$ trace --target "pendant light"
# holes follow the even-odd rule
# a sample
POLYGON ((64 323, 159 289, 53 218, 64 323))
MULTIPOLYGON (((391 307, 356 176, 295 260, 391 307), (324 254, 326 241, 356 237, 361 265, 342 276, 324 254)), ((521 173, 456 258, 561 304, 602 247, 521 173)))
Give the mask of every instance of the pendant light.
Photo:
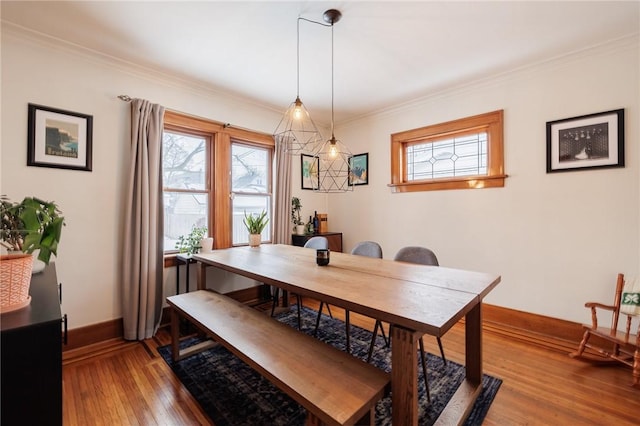
POLYGON ((299 93, 300 83, 300 16, 297 21, 297 92, 295 101, 288 108, 273 134, 276 144, 280 145, 284 145, 285 152, 290 155, 295 155, 303 153, 311 153, 315 151, 323 139, 315 124, 311 118, 309 113, 300 99, 299 93))
POLYGON ((354 186, 349 184, 350 162, 352 154, 344 144, 335 138, 334 131, 334 33, 333 25, 341 19, 341 12, 335 9, 330 9, 323 14, 323 18, 331 27, 331 138, 328 140, 316 151, 315 155, 318 159, 319 173, 318 188, 313 188, 318 192, 330 193, 352 191, 354 186))

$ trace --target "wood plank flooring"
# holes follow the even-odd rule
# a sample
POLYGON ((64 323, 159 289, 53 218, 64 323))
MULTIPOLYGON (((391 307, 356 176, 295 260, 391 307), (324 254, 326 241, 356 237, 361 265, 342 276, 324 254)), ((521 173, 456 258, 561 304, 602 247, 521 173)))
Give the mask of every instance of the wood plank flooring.
MULTIPOLYGON (((528 343, 526 336, 514 336, 487 326, 484 333, 484 372, 504 380, 485 420, 484 425, 640 425, 640 389, 631 388, 631 370, 622 366, 596 366, 569 358, 568 352, 574 349, 556 345, 551 349, 545 345, 528 343)), ((128 342, 117 340, 65 352, 63 362, 63 419, 65 425, 207 425, 213 424, 158 354, 156 348, 170 342, 169 329, 161 329, 155 337, 144 342, 128 342)), ((442 338, 447 358, 464 364, 464 324, 458 324, 442 338)), ((373 320, 352 313, 351 323, 369 329, 373 329, 373 320)), ((435 354, 439 353, 435 338, 427 336, 425 340, 426 350, 435 354)), ((340 317, 340 309, 332 307, 333 316, 340 317)), ((318 309, 314 301, 305 301, 305 305, 318 309)))

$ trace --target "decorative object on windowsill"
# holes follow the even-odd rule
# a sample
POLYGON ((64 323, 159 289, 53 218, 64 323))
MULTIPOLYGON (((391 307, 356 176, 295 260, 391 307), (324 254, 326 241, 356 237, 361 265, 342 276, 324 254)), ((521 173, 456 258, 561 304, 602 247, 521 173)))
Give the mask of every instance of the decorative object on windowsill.
POLYGON ((213 250, 213 246, 214 238, 212 237, 203 237, 200 243, 201 251, 201 253, 208 253, 212 251, 213 250))
POLYGON ((48 264, 52 255, 57 255, 57 249, 64 221, 62 213, 54 202, 48 202, 29 196, 19 203, 11 201, 3 195, 0 200, 1 227, 0 232, 0 244, 10 253, 1 256, 0 267, 0 313, 8 312, 28 306, 30 302, 29 289, 35 259, 33 253, 40 250, 37 259, 44 264, 48 264))
POLYGON ((342 16, 341 12, 335 9, 331 9, 324 12, 323 18, 331 27, 331 138, 324 143, 314 154, 318 157, 319 183, 318 189, 314 188, 317 192, 331 193, 352 191, 355 186, 349 185, 350 163, 349 161, 352 156, 351 152, 341 141, 337 140, 334 134, 334 24, 338 22, 342 16))
POLYGON ((267 216, 267 212, 263 210, 260 214, 249 214, 248 216, 245 210, 244 214, 245 218, 243 219, 243 223, 244 223, 249 233, 249 243, 250 247, 256 247, 260 246, 261 240, 261 235, 269 220, 267 216))
POLYGON ((298 17, 297 24, 297 84, 296 99, 288 108, 273 134, 276 144, 285 146, 285 152, 290 155, 297 155, 305 152, 309 153, 313 152, 323 139, 315 124, 311 118, 309 113, 302 102, 299 95, 300 87, 300 21, 306 19, 298 17))
POLYGON ((191 231, 188 235, 183 235, 179 236, 178 240, 175 245, 175 249, 178 249, 180 253, 185 253, 189 255, 196 254, 201 247, 201 243, 202 239, 206 236, 207 231, 207 227, 197 227, 193 224, 191 231))
POLYGON ((292 206, 291 215, 292 221, 295 226, 294 230, 296 235, 305 235, 305 225, 301 218, 301 209, 302 207, 300 199, 297 197, 292 197, 292 206))

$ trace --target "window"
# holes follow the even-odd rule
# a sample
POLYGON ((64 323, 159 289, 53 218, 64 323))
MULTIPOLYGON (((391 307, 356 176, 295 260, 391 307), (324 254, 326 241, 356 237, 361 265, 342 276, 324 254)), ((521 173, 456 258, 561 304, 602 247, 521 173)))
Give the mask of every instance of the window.
POLYGON ((392 180, 390 186, 397 192, 407 192, 449 189, 500 187, 504 186, 503 141, 503 110, 398 133, 391 135, 391 162, 392 180))
POLYGON ((189 234, 192 226, 209 228, 208 220, 209 214, 209 172, 210 166, 207 155, 210 145, 210 137, 196 134, 189 134, 171 130, 165 130, 163 134, 163 160, 162 164, 163 176, 164 220, 164 251, 174 250, 179 236, 189 234))
MULTIPOLYGON (((243 222, 245 211, 248 216, 261 214, 263 210, 267 212, 267 216, 271 217, 270 211, 271 201, 271 150, 263 147, 248 145, 238 141, 232 141, 231 158, 232 196, 232 212, 233 218, 232 223, 233 245, 249 243, 249 239, 247 231, 243 222)), ((262 234, 262 241, 271 241, 271 221, 269 221, 262 234)))
MULTIPOLYGON (((164 242, 165 253, 175 251, 175 243, 179 236, 188 234, 193 226, 206 227, 209 235, 214 238, 214 248, 224 248, 249 243, 242 220, 245 213, 266 211, 271 218, 272 164, 274 142, 272 136, 237 128, 212 121, 166 110, 164 118, 163 152, 164 242)), ((263 241, 271 241, 271 220, 263 235, 263 241)))

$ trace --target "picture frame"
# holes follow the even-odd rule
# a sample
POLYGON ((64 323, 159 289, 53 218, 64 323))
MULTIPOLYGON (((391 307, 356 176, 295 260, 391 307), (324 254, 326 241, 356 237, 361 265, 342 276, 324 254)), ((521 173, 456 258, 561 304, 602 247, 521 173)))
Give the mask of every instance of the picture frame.
POLYGON ((88 171, 92 171, 92 127, 93 117, 90 115, 58 109, 29 103, 28 108, 28 133, 27 166, 31 166, 55 168, 88 171))
POLYGON ((306 190, 317 190, 319 187, 319 158, 316 156, 301 154, 301 189, 306 190))
POLYGON ((547 155, 547 173, 572 171, 590 169, 624 167, 624 109, 609 111, 553 121, 546 123, 547 155))
POLYGON ((354 155, 349 158, 349 177, 348 182, 349 186, 368 185, 369 166, 368 163, 368 153, 354 155))

